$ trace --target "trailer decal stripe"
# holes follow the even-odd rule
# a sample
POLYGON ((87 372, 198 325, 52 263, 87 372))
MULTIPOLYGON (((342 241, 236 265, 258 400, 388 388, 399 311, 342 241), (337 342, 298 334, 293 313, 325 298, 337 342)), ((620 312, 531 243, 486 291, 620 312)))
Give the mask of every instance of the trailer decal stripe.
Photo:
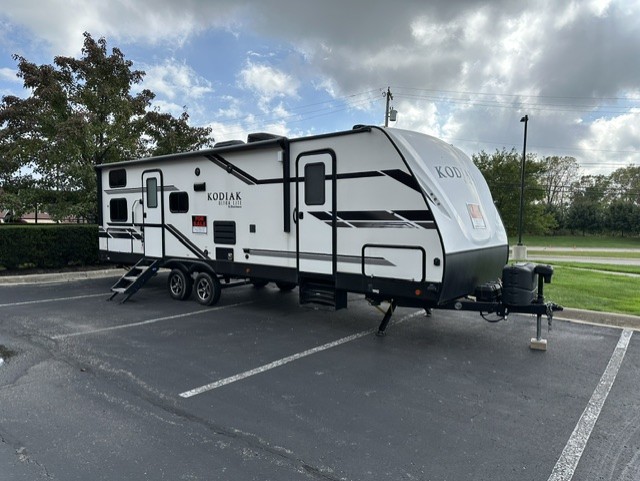
POLYGON ((123 229, 117 228, 105 229, 101 227, 99 231, 99 238, 108 238, 125 239, 129 239, 142 240, 142 237, 140 233, 133 229, 123 229))
POLYGON ((165 226, 167 231, 171 233, 177 240, 193 253, 201 259, 211 259, 207 255, 173 225, 171 224, 166 224, 165 226))
MULTIPOLYGON (((146 187, 133 187, 129 188, 107 189, 106 188, 104 192, 107 194, 121 194, 142 193, 146 192, 146 187)), ((163 192, 174 192, 180 190, 174 185, 165 185, 161 187, 163 192)))
MULTIPOLYGON (((397 181, 418 192, 421 192, 418 182, 412 175, 399 169, 393 169, 381 171, 370 171, 343 173, 338 173, 336 176, 337 180, 387 176, 397 181)), ((248 185, 258 185, 283 183, 283 178, 262 179, 258 179, 233 164, 219 154, 209 154, 204 156, 218 166, 248 185)), ((293 177, 290 180, 294 182, 300 182, 305 179, 293 177)), ((327 175, 325 179, 331 180, 331 175, 327 175)))
POLYGON ((412 189, 418 192, 422 192, 416 179, 410 174, 398 169, 388 170, 382 171, 384 174, 402 183, 412 189))
MULTIPOLYGON (((260 249, 244 249, 245 254, 267 257, 287 258, 292 259, 296 258, 296 251, 283 251, 260 249)), ((320 253, 300 252, 300 258, 308 260, 332 261, 332 255, 328 254, 320 253)), ((390 266, 394 266, 396 265, 382 257, 365 257, 365 264, 369 265, 390 266)), ((337 254, 337 262, 342 263, 348 263, 361 264, 362 260, 361 256, 343 255, 337 254)))
MULTIPOLYGON (((336 214, 336 227, 343 228, 413 228, 434 229, 436 228, 432 213, 427 210, 407 210, 403 211, 338 211, 336 214)), ((331 227, 333 222, 331 213, 326 211, 312 211, 308 213, 331 227)))
MULTIPOLYGON (((296 253, 289 251, 279 251, 264 249, 244 249, 244 253, 263 257, 279 257, 287 259, 296 259, 296 253)), ((332 260, 331 254, 323 254, 319 252, 300 252, 300 258, 303 259, 315 261, 328 261, 332 260)), ((395 264, 382 257, 365 257, 365 264, 369 265, 384 266, 395 266, 395 264)), ((338 261, 347 264, 361 264, 363 259, 359 256, 351 256, 344 254, 338 254, 338 261)))

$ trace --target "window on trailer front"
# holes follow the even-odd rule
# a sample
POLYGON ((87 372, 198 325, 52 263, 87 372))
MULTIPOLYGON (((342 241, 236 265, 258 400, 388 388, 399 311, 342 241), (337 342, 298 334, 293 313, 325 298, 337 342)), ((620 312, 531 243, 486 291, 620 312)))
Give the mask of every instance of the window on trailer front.
POLYGON ((149 208, 158 208, 158 202, 157 195, 158 191, 157 178, 151 177, 146 180, 146 190, 147 196, 146 194, 147 206, 149 208))
POLYGON ((174 192, 169 195, 169 201, 170 211, 173 213, 184 213, 188 212, 189 208, 189 198, 187 192, 174 192))
POLYGON ((305 205, 323 205, 325 202, 325 164, 323 163, 306 164, 304 173, 305 177, 304 183, 305 191, 305 205))
POLYGON ((126 198, 116 198, 111 200, 109 204, 110 212, 110 220, 113 222, 127 222, 128 218, 127 202, 126 198))
POLYGON ((109 187, 112 188, 126 187, 127 180, 126 171, 125 169, 117 169, 109 171, 109 187))

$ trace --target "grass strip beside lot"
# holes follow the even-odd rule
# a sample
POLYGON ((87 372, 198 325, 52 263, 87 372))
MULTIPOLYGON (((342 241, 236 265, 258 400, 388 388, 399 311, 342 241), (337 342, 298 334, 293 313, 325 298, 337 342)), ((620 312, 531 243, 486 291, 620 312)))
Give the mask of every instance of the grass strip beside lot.
MULTIPOLYGON (((545 299, 567 307, 604 312, 610 312, 628 314, 640 316, 640 277, 627 276, 615 274, 625 268, 634 266, 616 266, 594 265, 595 270, 584 269, 584 265, 576 266, 566 264, 552 263, 555 269, 555 273, 551 284, 545 285, 545 299), (599 272, 603 270, 611 270, 611 272, 599 272)), ((629 273, 637 273, 637 266, 635 271, 629 273)))
POLYGON ((604 271, 622 274, 631 274, 640 276, 640 266, 634 265, 599 264, 595 263, 575 263, 569 260, 565 261, 535 261, 536 264, 550 264, 556 267, 566 267, 584 271, 604 271))
MULTIPOLYGON (((640 249, 640 237, 624 237, 602 236, 523 236, 523 244, 527 246, 552 247, 601 248, 636 248, 640 249)), ((509 244, 513 246, 517 244, 518 238, 509 238, 509 244)))
POLYGON ((546 250, 528 249, 527 251, 527 255, 539 256, 550 255, 561 257, 582 257, 586 258, 590 257, 595 258, 618 258, 622 259, 629 258, 633 259, 640 258, 640 249, 636 252, 622 252, 600 251, 589 251, 587 252, 578 250, 574 251, 563 251, 551 252, 546 250))

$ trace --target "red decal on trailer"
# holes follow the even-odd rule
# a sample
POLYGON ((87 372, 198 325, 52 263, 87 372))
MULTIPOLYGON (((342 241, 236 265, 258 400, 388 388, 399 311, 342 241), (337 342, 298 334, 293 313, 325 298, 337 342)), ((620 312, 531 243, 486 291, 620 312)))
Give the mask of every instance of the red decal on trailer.
POLYGON ((192 218, 192 233, 200 233, 207 234, 207 217, 205 216, 194 215, 192 218))

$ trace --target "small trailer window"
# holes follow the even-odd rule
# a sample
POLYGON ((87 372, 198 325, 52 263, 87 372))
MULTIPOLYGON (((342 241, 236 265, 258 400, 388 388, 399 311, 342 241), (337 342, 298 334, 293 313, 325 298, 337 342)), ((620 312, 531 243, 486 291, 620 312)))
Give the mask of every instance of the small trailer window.
POLYGON ((109 171, 109 184, 110 188, 125 187, 127 182, 126 173, 126 169, 117 169, 109 171))
POLYGON ((174 192, 169 195, 169 201, 170 211, 173 213, 184 213, 188 212, 189 208, 189 198, 187 192, 174 192))
POLYGON ((325 202, 325 163, 312 163, 305 166, 305 182, 304 186, 305 190, 305 201, 306 205, 323 205, 325 202))
POLYGON ((114 222, 126 222, 128 219, 127 201, 126 198, 116 198, 111 200, 109 204, 110 210, 110 220, 114 222))
POLYGON ((157 178, 151 177, 146 179, 146 192, 147 208, 158 208, 157 187, 157 178))

